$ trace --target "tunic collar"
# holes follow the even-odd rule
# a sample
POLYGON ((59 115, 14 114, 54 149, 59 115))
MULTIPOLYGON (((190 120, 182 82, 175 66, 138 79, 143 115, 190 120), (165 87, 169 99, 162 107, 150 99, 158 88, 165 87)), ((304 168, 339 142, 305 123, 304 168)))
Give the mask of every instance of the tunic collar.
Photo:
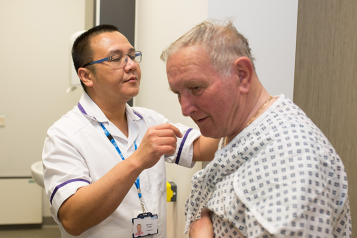
POLYGON ((100 123, 104 123, 104 124, 112 135, 119 137, 129 142, 129 144, 133 143, 137 136, 138 136, 138 132, 139 128, 136 122, 142 120, 143 118, 139 113, 135 111, 126 103, 126 114, 128 122, 129 138, 128 138, 112 123, 108 119, 103 112, 99 107, 89 96, 86 92, 84 92, 78 104, 78 108, 84 116, 93 121, 100 123))
MULTIPOLYGON (((87 117, 98 122, 109 122, 109 121, 103 112, 98 106, 89 96, 85 91, 82 95, 80 100, 78 104, 78 109, 87 117)), ((143 119, 142 115, 135 111, 127 104, 126 105, 126 112, 128 120, 130 118, 135 121, 139 121, 139 120, 143 119)))

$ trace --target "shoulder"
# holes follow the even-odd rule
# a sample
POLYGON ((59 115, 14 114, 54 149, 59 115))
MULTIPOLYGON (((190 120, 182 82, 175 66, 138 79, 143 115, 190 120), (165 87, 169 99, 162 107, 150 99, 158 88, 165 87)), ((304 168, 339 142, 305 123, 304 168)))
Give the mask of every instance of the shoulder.
POLYGON ((134 113, 139 114, 143 116, 149 117, 152 116, 150 117, 154 117, 158 115, 159 115, 163 116, 161 114, 151 109, 146 108, 142 107, 140 107, 134 106, 136 107, 131 107, 131 109, 132 109, 134 113))
POLYGON ((71 136, 75 134, 80 130, 90 124, 91 120, 91 119, 85 117, 80 111, 76 105, 74 108, 65 114, 50 127, 47 132, 48 136, 60 135, 65 136, 71 136))
POLYGON ((160 124, 169 122, 163 115, 151 109, 140 107, 132 107, 132 109, 135 115, 142 119, 146 121, 150 126, 160 124))

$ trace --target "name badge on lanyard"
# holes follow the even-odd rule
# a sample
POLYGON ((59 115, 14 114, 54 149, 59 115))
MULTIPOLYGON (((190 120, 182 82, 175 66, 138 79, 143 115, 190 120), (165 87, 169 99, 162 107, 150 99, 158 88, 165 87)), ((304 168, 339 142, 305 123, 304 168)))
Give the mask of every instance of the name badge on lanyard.
POLYGON ((157 225, 158 217, 156 214, 154 215, 151 213, 141 213, 143 214, 139 214, 137 218, 133 218, 132 220, 133 226, 133 238, 136 237, 145 237, 145 236, 158 234, 158 229, 157 225))
MULTIPOLYGON (((150 213, 147 208, 142 195, 141 193, 140 184, 140 180, 139 175, 135 182, 135 186, 136 186, 139 198, 143 213, 139 214, 136 218, 132 218, 133 228, 133 237, 142 237, 150 235, 158 234, 158 226, 157 228, 158 215, 150 213)), ((105 134, 109 140, 113 145, 119 154, 122 160, 126 160, 125 159, 123 155, 113 137, 101 122, 100 124, 101 126, 104 131, 105 134)), ((79 109, 83 114, 87 115, 86 111, 84 109, 80 103, 78 103, 78 107, 79 109)), ((137 149, 137 145, 135 140, 134 142, 135 150, 137 149)))
MULTIPOLYGON (((133 227, 133 237, 142 237, 150 235, 158 234, 158 226, 157 228, 158 215, 150 213, 147 208, 142 195, 140 187, 140 178, 138 177, 135 182, 135 186, 136 186, 139 198, 143 213, 139 214, 137 217, 132 219, 133 227)), ((122 160, 126 160, 125 159, 113 137, 101 122, 100 124, 110 142, 112 143, 122 159, 122 160)), ((135 151, 137 148, 136 141, 134 141, 135 151)))

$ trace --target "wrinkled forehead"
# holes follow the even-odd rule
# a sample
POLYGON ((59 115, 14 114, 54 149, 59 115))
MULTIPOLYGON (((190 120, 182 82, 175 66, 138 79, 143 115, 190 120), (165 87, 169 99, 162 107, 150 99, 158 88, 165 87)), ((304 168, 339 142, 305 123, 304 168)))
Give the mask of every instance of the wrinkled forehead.
POLYGON ((208 55, 205 50, 201 46, 195 45, 193 46, 188 46, 172 53, 167 60, 166 69, 173 68, 180 66, 184 66, 198 63, 199 61, 203 61, 207 62, 208 58, 209 59, 208 55))
POLYGON ((192 70, 205 71, 212 66, 210 60, 209 56, 203 48, 199 46, 190 46, 182 49, 172 54, 167 60, 166 69, 168 76, 173 76, 173 74, 178 74, 187 73, 192 70))

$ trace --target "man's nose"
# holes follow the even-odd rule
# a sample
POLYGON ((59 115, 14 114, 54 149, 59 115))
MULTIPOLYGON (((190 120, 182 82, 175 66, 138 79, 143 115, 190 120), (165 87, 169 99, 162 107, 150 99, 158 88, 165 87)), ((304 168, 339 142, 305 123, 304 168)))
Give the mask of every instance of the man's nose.
POLYGON ((180 101, 182 113, 185 116, 191 116, 192 113, 196 111, 196 106, 195 106, 193 98, 192 98, 188 96, 183 96, 181 95, 180 101))
POLYGON ((131 58, 127 56, 126 60, 127 60, 125 67, 124 67, 127 71, 131 70, 135 70, 138 66, 139 65, 135 62, 137 61, 132 60, 131 58))

